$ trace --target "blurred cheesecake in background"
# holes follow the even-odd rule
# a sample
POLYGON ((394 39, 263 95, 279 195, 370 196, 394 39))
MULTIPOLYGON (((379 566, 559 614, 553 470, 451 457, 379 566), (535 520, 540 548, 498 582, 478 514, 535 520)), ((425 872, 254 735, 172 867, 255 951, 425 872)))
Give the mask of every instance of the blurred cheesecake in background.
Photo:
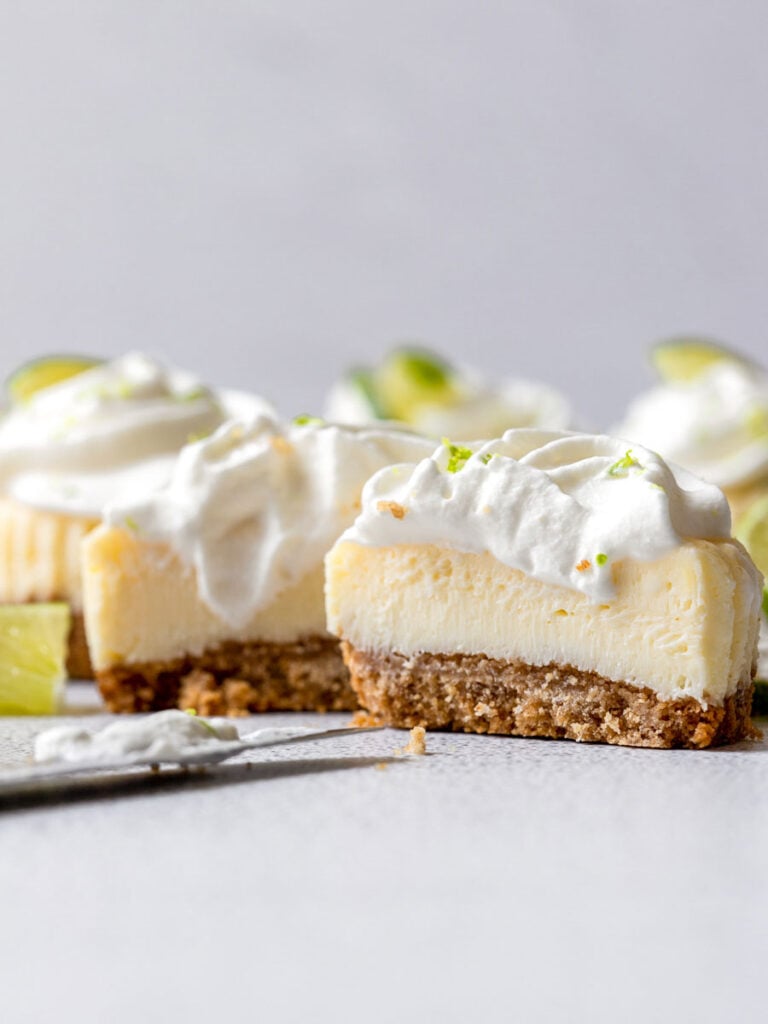
POLYGON ((354 424, 368 424, 380 421, 399 421, 418 433, 438 439, 444 436, 467 440, 494 437, 513 427, 567 428, 572 425, 573 414, 568 400, 555 390, 541 383, 510 379, 491 383, 472 371, 454 366, 434 352, 418 347, 401 347, 392 350, 377 367, 353 368, 335 384, 327 398, 326 415, 332 421, 354 424))
MULTIPOLYGON (((650 355, 661 380, 658 385, 636 398, 629 406, 623 422, 614 429, 618 435, 659 451, 663 456, 723 489, 732 510, 734 535, 744 543, 761 572, 768 576, 768 370, 718 343, 703 338, 679 338, 657 344, 650 355)), ((764 617, 760 648, 759 679, 768 681, 768 589, 763 599, 764 617)))
POLYGON ((742 545, 730 537, 730 512, 721 491, 638 446, 628 452, 625 443, 609 437, 539 430, 511 430, 498 440, 466 446, 445 445, 421 462, 384 469, 365 486, 361 514, 326 557, 327 624, 339 638, 361 705, 380 721, 391 725, 570 739, 635 746, 703 748, 752 736, 750 718, 762 579, 742 545))
POLYGON ((210 433, 231 415, 270 409, 262 400, 236 391, 214 392, 190 373, 168 368, 146 355, 133 353, 110 362, 70 356, 51 357, 33 362, 17 371, 6 384, 11 406, 0 422, 0 603, 65 601, 73 612, 67 669, 74 678, 90 677, 91 669, 83 624, 80 546, 84 537, 99 523, 104 505, 119 496, 137 495, 164 482, 178 452, 190 440, 210 433))
POLYGON ((273 710, 331 711, 358 707, 336 639, 326 631, 323 556, 358 514, 363 484, 382 467, 424 457, 435 446, 424 438, 398 430, 340 427, 306 416, 287 426, 268 415, 249 422, 229 422, 206 439, 183 448, 167 484, 112 503, 105 512, 105 524, 90 533, 82 546, 85 618, 95 673, 108 708, 117 712, 148 711, 178 706, 208 714, 237 714, 273 710))

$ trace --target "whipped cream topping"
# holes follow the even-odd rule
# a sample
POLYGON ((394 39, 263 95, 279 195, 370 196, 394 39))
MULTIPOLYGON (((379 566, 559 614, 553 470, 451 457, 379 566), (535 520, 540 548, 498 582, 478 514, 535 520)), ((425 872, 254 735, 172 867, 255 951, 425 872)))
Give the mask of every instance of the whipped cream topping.
POLYGON ((209 438, 182 449, 168 483, 151 494, 112 503, 105 511, 105 521, 135 530, 142 539, 164 542, 175 550, 183 562, 195 568, 201 599, 221 618, 239 629, 281 592, 321 565, 324 555, 357 514, 363 485, 375 472, 392 463, 423 458, 433 449, 433 442, 401 431, 351 428, 320 423, 284 425, 266 414, 248 422, 229 421, 209 438))
POLYGON ((173 709, 142 717, 117 720, 95 733, 81 726, 59 726, 44 731, 35 737, 34 760, 39 763, 65 762, 71 764, 109 762, 131 757, 161 762, 183 760, 192 753, 216 748, 240 740, 238 730, 229 720, 218 718, 204 719, 180 710, 173 709))
MULTIPOLYGON (((510 428, 533 427, 563 429, 573 425, 573 413, 565 397, 555 390, 541 383, 519 380, 509 380, 494 388, 467 370, 458 380, 459 396, 449 404, 426 406, 415 410, 407 426, 419 433, 436 438, 446 435, 453 438, 470 439, 493 437, 510 428)), ((342 423, 361 425, 377 422, 358 387, 348 380, 341 380, 331 389, 326 406, 326 413, 329 419, 342 423)))
POLYGON ((664 383, 643 394, 629 406, 624 421, 615 429, 615 433, 648 446, 707 480, 725 488, 746 485, 768 476, 768 376, 755 367, 733 359, 716 363, 698 378, 690 381, 664 383))
POLYGON ((608 601, 614 594, 611 563, 626 558, 649 562, 659 558, 689 538, 722 538, 730 536, 730 511, 721 490, 676 467, 670 467, 654 452, 606 436, 523 429, 507 431, 501 439, 459 449, 442 446, 428 459, 381 469, 364 487, 362 513, 340 539, 372 546, 430 543, 472 553, 489 552, 500 561, 543 582, 565 586, 582 592, 595 602, 608 601))
POLYGON ((24 503, 56 512, 98 517, 105 503, 117 494, 160 485, 168 476, 177 451, 193 438, 210 433, 231 415, 253 415, 270 409, 261 399, 236 391, 213 392, 191 374, 167 367, 143 354, 131 353, 40 391, 27 402, 10 410, 0 422, 0 492, 24 503))

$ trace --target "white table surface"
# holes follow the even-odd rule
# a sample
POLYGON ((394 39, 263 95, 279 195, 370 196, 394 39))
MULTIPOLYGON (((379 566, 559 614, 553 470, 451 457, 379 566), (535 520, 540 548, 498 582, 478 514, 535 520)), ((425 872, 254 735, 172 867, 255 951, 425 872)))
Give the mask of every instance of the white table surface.
MULTIPOLYGON (((429 734, 426 758, 394 758, 406 734, 387 731, 352 739, 251 754, 252 765, 230 764, 187 779, 164 773, 114 792, 88 789, 71 798, 4 806, 0 815, 2 1022, 335 1021, 763 1021, 768 917, 768 742, 706 752, 659 752, 508 738, 429 734)), ((33 734, 49 723, 40 719, 0 720, 0 767, 17 765, 30 755, 33 734)), ((102 723, 90 686, 70 686, 69 708, 102 723)), ((268 724, 346 725, 348 715, 274 715, 268 724)))

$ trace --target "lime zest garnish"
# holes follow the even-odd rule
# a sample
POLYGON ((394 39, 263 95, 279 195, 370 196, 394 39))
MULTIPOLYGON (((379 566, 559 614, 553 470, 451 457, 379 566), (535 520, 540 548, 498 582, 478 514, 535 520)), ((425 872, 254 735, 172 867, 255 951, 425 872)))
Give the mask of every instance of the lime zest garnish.
POLYGON ((619 459, 608 468, 608 475, 616 477, 626 477, 631 469, 635 469, 639 472, 643 472, 645 468, 639 461, 632 456, 632 449, 628 449, 623 457, 619 459))
POLYGON ((319 426, 325 424, 325 420, 319 417, 307 414, 301 414, 294 417, 292 424, 298 426, 319 426))
POLYGON ((488 465, 490 461, 494 458, 500 457, 498 453, 492 452, 494 453, 486 453, 480 456, 480 460, 484 465, 488 465))
POLYGON ((762 610, 764 615, 768 618, 768 586, 763 588, 762 610))
POLYGON ((606 564, 608 560, 608 555, 602 552, 595 555, 595 561, 598 566, 602 566, 606 564))
POLYGON ((466 447, 453 444, 447 437, 443 437, 442 443, 448 452, 448 461, 445 469, 452 474, 460 471, 473 454, 472 450, 466 447))
POLYGON ((124 523, 127 528, 135 533, 139 533, 139 526, 137 522, 134 518, 130 516, 126 516, 124 519, 124 523))
POLYGON ((196 717, 198 713, 196 709, 192 707, 189 707, 184 709, 187 714, 193 717, 196 717))

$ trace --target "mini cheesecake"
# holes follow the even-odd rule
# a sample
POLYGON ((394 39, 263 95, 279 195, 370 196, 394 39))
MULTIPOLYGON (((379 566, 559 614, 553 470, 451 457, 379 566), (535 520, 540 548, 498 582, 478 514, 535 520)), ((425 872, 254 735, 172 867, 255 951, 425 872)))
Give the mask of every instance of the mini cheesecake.
POLYGON ((423 462, 382 470, 365 486, 362 513, 326 556, 326 600, 329 629, 339 637, 359 703, 381 721, 397 726, 558 738, 648 747, 707 747, 749 737, 762 579, 742 546, 730 537, 729 511, 720 491, 679 470, 672 470, 652 452, 607 437, 522 430, 478 447, 444 446, 423 462))
POLYGON ((83 538, 99 523, 103 506, 121 493, 133 494, 166 480, 177 451, 193 437, 213 431, 234 411, 269 409, 261 400, 233 392, 214 393, 187 372, 167 369, 147 356, 134 353, 108 363, 64 357, 41 360, 15 373, 8 384, 13 406, 0 423, 0 602, 66 601, 73 615, 67 666, 70 676, 87 679, 92 673, 84 628, 80 549, 83 538))
POLYGON ((82 548, 85 616, 96 678, 108 707, 115 712, 146 711, 178 706, 209 714, 239 714, 271 710, 346 710, 358 707, 337 641, 325 628, 323 556, 359 512, 362 486, 376 470, 404 459, 421 458, 433 449, 432 442, 398 431, 343 428, 304 418, 285 426, 269 416, 251 423, 227 423, 210 438, 188 446, 180 454, 169 483, 153 493, 112 505, 105 513, 106 523, 89 535, 82 548))
MULTIPOLYGON (((744 543, 761 572, 768 573, 768 371, 735 352, 705 338, 682 338, 659 343, 651 351, 651 358, 661 382, 636 398, 628 408, 622 423, 615 429, 618 434, 659 451, 664 456, 723 489, 732 511, 735 536, 744 543)), ((768 710, 768 589, 765 598, 758 677, 761 682, 762 710, 768 710)))

